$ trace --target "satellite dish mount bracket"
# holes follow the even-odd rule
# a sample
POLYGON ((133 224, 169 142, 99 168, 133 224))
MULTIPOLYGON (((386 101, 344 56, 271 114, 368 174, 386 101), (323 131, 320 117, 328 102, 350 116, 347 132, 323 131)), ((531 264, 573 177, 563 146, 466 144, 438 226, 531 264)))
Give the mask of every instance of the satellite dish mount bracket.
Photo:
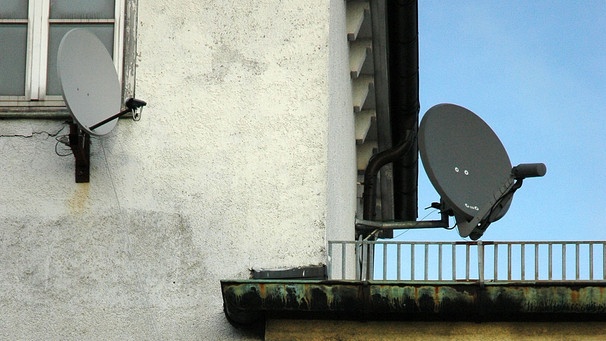
MULTIPOLYGON (((70 124, 69 145, 75 158, 75 177, 76 183, 88 183, 90 178, 90 134, 80 127, 80 125, 72 121, 70 124)), ((134 120, 139 120, 142 107, 146 105, 146 102, 134 98, 130 98, 125 102, 126 109, 102 121, 91 126, 89 129, 93 130, 103 125, 128 113, 132 112, 134 120)))
POLYGON ((90 135, 81 129, 79 125, 73 122, 70 123, 69 145, 75 158, 75 179, 76 183, 89 183, 90 165, 90 135))
POLYGON ((416 141, 416 134, 413 130, 408 130, 401 142, 389 149, 376 154, 371 157, 368 163, 364 176, 363 211, 363 219, 356 219, 356 233, 366 238, 373 235, 382 230, 406 229, 449 228, 449 222, 448 213, 441 211, 441 220, 419 221, 375 221, 376 209, 376 187, 377 176, 380 170, 383 166, 400 158, 411 151, 416 152, 412 147, 416 141))

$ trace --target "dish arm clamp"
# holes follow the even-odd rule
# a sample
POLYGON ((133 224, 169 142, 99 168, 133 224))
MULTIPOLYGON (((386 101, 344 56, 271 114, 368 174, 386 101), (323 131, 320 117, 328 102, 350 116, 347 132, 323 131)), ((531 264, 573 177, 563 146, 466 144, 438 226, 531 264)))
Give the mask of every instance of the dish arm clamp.
POLYGON ((147 103, 141 100, 133 98, 129 98, 125 103, 126 109, 121 111, 118 113, 104 120, 89 127, 90 130, 93 130, 107 123, 124 115, 128 113, 133 113, 133 118, 136 122, 140 119, 140 115, 142 111, 142 107, 144 107, 147 103))

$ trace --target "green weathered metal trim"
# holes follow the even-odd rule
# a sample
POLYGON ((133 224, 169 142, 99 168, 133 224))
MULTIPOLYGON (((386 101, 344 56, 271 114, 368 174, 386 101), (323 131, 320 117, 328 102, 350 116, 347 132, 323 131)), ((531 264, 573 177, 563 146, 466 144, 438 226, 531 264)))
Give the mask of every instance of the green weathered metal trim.
POLYGON ((228 320, 241 324, 250 324, 268 317, 373 320, 438 320, 461 321, 542 321, 565 320, 606 320, 606 281, 570 282, 513 282, 509 283, 445 282, 329 281, 297 280, 288 281, 270 280, 221 280, 225 312, 228 320))

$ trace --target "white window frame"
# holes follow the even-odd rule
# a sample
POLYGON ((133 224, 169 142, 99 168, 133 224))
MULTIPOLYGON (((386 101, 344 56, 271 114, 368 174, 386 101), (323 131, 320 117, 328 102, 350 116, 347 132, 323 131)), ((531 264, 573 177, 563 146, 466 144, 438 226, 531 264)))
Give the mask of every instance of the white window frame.
POLYGON ((51 24, 92 24, 97 23, 114 25, 113 49, 113 60, 121 85, 123 77, 125 16, 125 4, 127 0, 115 0, 114 19, 49 19, 50 0, 29 0, 28 7, 28 19, 0 19, 0 23, 6 23, 27 24, 27 53, 25 83, 25 96, 0 96, 0 110, 14 108, 29 108, 36 107, 46 110, 54 108, 65 109, 65 104, 61 96, 46 94, 49 32, 51 24))

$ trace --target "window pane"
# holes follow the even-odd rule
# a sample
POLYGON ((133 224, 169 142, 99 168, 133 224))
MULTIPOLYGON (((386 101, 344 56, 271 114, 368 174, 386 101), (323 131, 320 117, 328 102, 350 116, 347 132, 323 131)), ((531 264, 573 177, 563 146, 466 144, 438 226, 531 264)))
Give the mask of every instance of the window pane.
POLYGON ((27 48, 27 25, 23 24, 0 24, 0 42, 2 42, 0 52, 0 96, 25 96, 26 54, 27 48))
MULTIPOLYGON (((53 24, 50 26, 48 52, 47 85, 47 95, 61 95, 61 89, 57 73, 57 53, 60 42, 64 35, 71 29, 81 27, 87 29, 96 35, 106 47, 110 54, 113 55, 113 25, 111 24, 78 25, 66 24, 53 24)), ((73 53, 78 53, 78 51, 73 51, 73 53)))
POLYGON ((0 0, 0 18, 5 19, 28 19, 28 1, 24 0, 0 0))
POLYGON ((78 1, 70 0, 50 0, 50 19, 109 19, 114 18, 114 0, 82 0, 78 1))

